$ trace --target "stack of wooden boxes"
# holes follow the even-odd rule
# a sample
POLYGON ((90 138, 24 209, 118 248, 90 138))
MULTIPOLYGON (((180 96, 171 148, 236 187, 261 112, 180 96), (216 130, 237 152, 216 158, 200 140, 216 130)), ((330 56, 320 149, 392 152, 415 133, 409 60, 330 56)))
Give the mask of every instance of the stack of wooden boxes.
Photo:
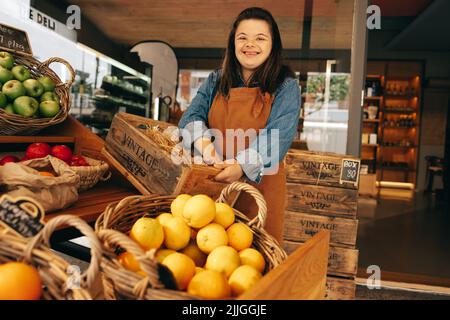
POLYGON ((287 209, 285 217, 284 240, 284 248, 289 253, 293 252, 296 248, 322 229, 330 230, 331 235, 328 268, 327 285, 327 299, 355 299, 355 283, 358 261, 358 252, 355 248, 358 222, 356 218, 360 162, 358 158, 333 154, 304 151, 291 149, 286 156, 287 192, 287 209))

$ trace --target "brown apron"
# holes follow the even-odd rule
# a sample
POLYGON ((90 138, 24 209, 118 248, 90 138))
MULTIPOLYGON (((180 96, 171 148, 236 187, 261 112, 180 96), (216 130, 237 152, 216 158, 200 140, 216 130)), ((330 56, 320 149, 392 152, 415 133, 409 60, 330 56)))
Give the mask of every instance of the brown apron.
MULTIPOLYGON (((233 137, 225 135, 226 129, 240 129, 244 130, 252 129, 259 130, 265 128, 269 117, 272 105, 273 99, 268 93, 262 94, 259 88, 231 88, 228 100, 218 93, 215 98, 209 112, 208 119, 210 129, 218 129, 224 135, 224 142, 217 138, 214 142, 216 149, 221 155, 233 137)), ((262 193, 267 202, 268 213, 265 224, 265 229, 281 243, 283 236, 284 212, 286 205, 285 199, 286 195, 286 180, 283 162, 280 162, 277 175, 264 175, 260 184, 250 183, 262 193)), ((254 199, 246 193, 242 193, 237 201, 235 205, 237 209, 251 218, 255 217, 258 210, 254 199)), ((252 139, 246 139, 245 145, 239 146, 235 137, 234 149, 231 156, 234 158, 238 152, 249 147, 252 139)))

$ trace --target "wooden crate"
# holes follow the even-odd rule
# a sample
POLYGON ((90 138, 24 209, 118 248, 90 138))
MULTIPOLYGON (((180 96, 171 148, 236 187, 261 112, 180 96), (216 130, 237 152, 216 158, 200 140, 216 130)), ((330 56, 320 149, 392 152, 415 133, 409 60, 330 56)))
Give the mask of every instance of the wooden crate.
POLYGON ((287 183, 287 210, 308 213, 338 216, 349 217, 353 218, 356 216, 357 208, 358 190, 332 187, 327 187, 304 184, 287 183))
POLYGON ((341 182, 343 165, 343 161, 347 159, 352 160, 359 163, 359 159, 352 156, 340 155, 329 153, 314 152, 301 150, 290 149, 286 156, 286 176, 288 181, 290 182, 323 186, 344 187, 344 188, 357 189, 359 180, 359 169, 356 171, 355 182, 341 182))
POLYGON ((287 210, 285 213, 284 239, 292 241, 304 242, 321 230, 329 230, 331 233, 331 238, 330 242, 334 244, 340 244, 349 246, 353 246, 356 244, 356 240, 358 221, 353 219, 347 219, 314 215, 291 211, 287 210))
MULTIPOLYGON (((338 247, 331 245, 330 247, 328 261, 328 275, 345 276, 356 276, 357 272, 358 262, 358 250, 353 249, 349 248, 344 248, 338 247)), ((304 244, 300 242, 284 241, 283 246, 287 253, 290 254, 296 250, 296 249, 304 244)))
POLYGON ((328 276, 326 284, 327 289, 326 292, 326 300, 354 300, 356 292, 356 284, 354 279, 347 279, 332 277, 328 276))
POLYGON ((327 265, 330 235, 329 231, 321 231, 297 249, 280 265, 272 270, 267 274, 253 287, 248 291, 238 297, 239 300, 320 300, 325 299, 327 278, 327 265))
POLYGON ((178 164, 173 162, 169 153, 164 150, 148 136, 145 133, 145 127, 150 126, 158 126, 163 130, 171 124, 124 113, 117 113, 114 118, 107 136, 104 150, 102 152, 107 159, 143 194, 155 194, 166 195, 183 193, 196 194, 205 194, 216 199, 226 184, 216 182, 212 179, 221 171, 211 166, 178 164))

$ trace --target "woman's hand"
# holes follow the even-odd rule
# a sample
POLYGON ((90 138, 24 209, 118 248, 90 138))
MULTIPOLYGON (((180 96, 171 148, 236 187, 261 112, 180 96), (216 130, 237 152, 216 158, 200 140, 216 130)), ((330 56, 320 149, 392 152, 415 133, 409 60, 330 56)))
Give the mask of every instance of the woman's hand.
POLYGON ((225 168, 218 174, 215 176, 215 180, 219 182, 227 183, 231 183, 239 180, 243 175, 243 171, 239 163, 235 163, 229 165, 225 168))

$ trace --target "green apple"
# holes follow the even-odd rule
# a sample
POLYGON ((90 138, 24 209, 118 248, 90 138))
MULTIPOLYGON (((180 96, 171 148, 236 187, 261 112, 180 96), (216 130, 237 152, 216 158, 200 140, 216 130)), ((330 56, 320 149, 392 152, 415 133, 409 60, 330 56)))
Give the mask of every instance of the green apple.
POLYGON ((31 97, 38 97, 42 95, 44 91, 44 87, 42 85, 38 80, 32 79, 28 79, 23 82, 23 85, 26 91, 26 94, 31 97))
POLYGON ((13 104, 14 112, 17 114, 27 117, 31 117, 35 114, 39 107, 39 104, 37 100, 31 97, 27 96, 21 96, 16 99, 15 99, 13 104))
POLYGON ((40 103, 39 107, 39 111, 42 117, 45 118, 51 118, 55 116, 59 112, 60 108, 59 103, 55 101, 44 101, 40 103))
POLYGON ((41 97, 40 100, 41 102, 46 101, 55 101, 59 103, 59 98, 56 94, 55 92, 44 92, 41 97))
POLYGON ((0 93, 0 107, 2 108, 6 106, 8 102, 7 103, 7 98, 5 94, 1 92, 0 93))
POLYGON ((11 71, 1 66, 0 67, 0 83, 5 83, 13 79, 13 75, 11 71))
POLYGON ((0 52, 0 66, 1 66, 7 69, 11 69, 13 67, 14 63, 14 59, 12 55, 10 53, 6 52, 0 52))
POLYGON ((23 85, 20 81, 16 80, 10 80, 4 84, 2 88, 2 92, 12 101, 17 98, 25 95, 25 89, 23 85))
POLYGON ((9 114, 15 114, 13 107, 13 104, 9 103, 4 109, 5 112, 9 114))
POLYGON ((22 82, 30 78, 31 78, 31 76, 30 72, 25 66, 21 65, 16 65, 18 66, 14 66, 11 70, 14 76, 14 78, 22 82))
POLYGON ((55 84, 53 80, 47 76, 42 76, 37 80, 43 85, 45 93, 46 92, 53 91, 55 87, 55 84))

